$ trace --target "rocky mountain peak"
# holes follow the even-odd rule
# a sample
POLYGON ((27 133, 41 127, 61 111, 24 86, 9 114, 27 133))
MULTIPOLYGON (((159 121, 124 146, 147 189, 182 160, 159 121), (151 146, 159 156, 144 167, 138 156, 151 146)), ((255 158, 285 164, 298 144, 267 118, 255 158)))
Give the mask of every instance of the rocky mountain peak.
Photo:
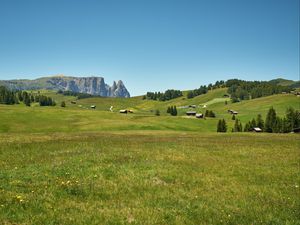
POLYGON ((58 76, 46 77, 40 78, 33 80, 10 80, 0 81, 0 84, 7 86, 12 89, 25 90, 50 89, 48 90, 61 90, 65 91, 69 90, 74 92, 85 93, 107 97, 130 97, 129 93, 122 81, 118 81, 117 84, 114 80, 112 87, 106 84, 103 77, 92 76, 90 77, 76 77, 64 76, 60 75, 58 76))

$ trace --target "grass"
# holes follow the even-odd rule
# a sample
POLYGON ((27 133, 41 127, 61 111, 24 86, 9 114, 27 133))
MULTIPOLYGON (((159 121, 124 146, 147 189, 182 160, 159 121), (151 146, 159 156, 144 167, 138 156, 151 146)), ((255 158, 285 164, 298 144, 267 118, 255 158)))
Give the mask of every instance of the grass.
MULTIPOLYGON (((27 107, 21 104, 12 106, 0 105, 0 224, 299 224, 300 197, 299 188, 300 181, 299 166, 300 156, 299 149, 300 143, 298 134, 273 134, 235 133, 219 134, 215 132, 217 123, 220 118, 226 118, 230 130, 233 124, 227 109, 239 110, 238 118, 244 123, 260 113, 264 116, 269 108, 273 105, 279 115, 283 115, 287 107, 300 108, 299 98, 292 95, 277 95, 224 105, 226 89, 218 89, 192 99, 179 98, 166 102, 143 100, 140 96, 128 99, 110 98, 93 98, 77 100, 77 104, 71 104, 75 97, 59 95, 53 92, 42 91, 46 95, 51 95, 59 104, 55 107, 27 107), (192 104, 199 105, 205 104, 216 113, 217 118, 199 119, 183 117, 185 110, 179 109, 179 116, 173 118, 164 112, 169 105, 183 106, 192 104), (120 115, 117 111, 123 108, 134 109, 134 114, 120 115), (154 109, 161 110, 161 116, 154 116, 154 109), (60 107, 60 101, 66 101, 67 108, 60 107), (97 105, 96 111, 89 109, 89 105, 97 105), (114 106, 115 112, 109 112, 110 106, 114 106)), ((196 108, 198 112, 205 111, 201 108, 196 108)))
POLYGON ((105 132, 51 135, 18 135, 1 138, 0 157, 1 170, 0 175, 0 217, 3 224, 153 224, 300 224, 298 215, 299 207, 299 153, 298 149, 299 141, 297 135, 209 134, 202 134, 174 132, 105 132))

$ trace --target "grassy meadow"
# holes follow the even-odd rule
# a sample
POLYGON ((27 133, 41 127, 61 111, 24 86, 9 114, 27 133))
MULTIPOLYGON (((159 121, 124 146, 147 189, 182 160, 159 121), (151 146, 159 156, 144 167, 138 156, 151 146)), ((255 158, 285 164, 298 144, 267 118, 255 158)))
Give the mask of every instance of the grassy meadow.
POLYGON ((48 107, 16 105, 0 105, 0 224, 169 224, 300 224, 299 212, 300 208, 300 175, 299 171, 300 153, 300 139, 298 134, 215 133, 219 118, 226 118, 229 131, 234 124, 226 109, 233 109, 239 112, 238 118, 244 123, 253 118, 260 112, 264 117, 268 109, 273 105, 279 115, 283 116, 287 107, 300 108, 300 99, 292 95, 277 95, 235 103, 223 104, 227 99, 223 97, 226 89, 218 89, 189 100, 185 96, 166 102, 143 100, 141 96, 127 99, 113 98, 92 98, 77 100, 77 104, 70 104, 76 97, 59 95, 48 91, 42 92, 56 99, 58 104, 54 107, 48 107), (206 108, 216 112, 217 118, 197 119, 184 117, 186 109, 180 109, 177 117, 166 115, 166 108, 171 105, 182 106, 192 104, 199 106, 196 110, 204 113, 206 108), (125 115, 119 114, 118 110, 123 108, 132 109, 135 113, 125 115), (67 108, 60 107, 60 101, 66 101, 67 108), (156 109, 161 111, 160 117, 153 114, 156 109), (96 110, 90 109, 90 105, 96 105, 96 110), (110 106, 114 106, 114 112, 109 111, 110 106), (204 110, 203 105, 208 105, 204 110))

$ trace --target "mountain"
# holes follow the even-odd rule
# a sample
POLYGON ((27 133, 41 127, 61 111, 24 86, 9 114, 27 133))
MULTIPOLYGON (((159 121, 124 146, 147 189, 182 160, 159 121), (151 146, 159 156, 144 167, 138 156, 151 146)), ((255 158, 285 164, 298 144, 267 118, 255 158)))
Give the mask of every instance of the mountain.
POLYGON ((270 81, 272 83, 283 86, 289 86, 293 88, 299 88, 300 86, 300 81, 297 81, 289 80, 281 78, 276 78, 278 79, 274 79, 270 81))
POLYGON ((70 91, 82 93, 85 93, 107 97, 130 97, 130 94, 121 80, 119 80, 116 84, 115 80, 112 86, 110 86, 104 82, 104 77, 81 77, 59 76, 55 76, 51 77, 44 77, 33 80, 24 80, 26 79, 18 80, 4 80, 0 81, 0 85, 3 85, 11 89, 22 90, 36 90, 40 89, 70 91))

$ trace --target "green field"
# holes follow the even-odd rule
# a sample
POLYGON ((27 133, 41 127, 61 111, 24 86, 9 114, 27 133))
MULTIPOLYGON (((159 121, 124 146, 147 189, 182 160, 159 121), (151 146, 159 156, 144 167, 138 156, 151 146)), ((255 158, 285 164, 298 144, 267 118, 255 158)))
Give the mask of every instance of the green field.
POLYGON ((240 224, 300 224, 299 212, 300 210, 299 135, 295 134, 216 133, 217 121, 225 117, 230 131, 233 123, 227 109, 236 109, 243 124, 260 113, 265 116, 268 109, 273 106, 279 115, 283 116, 287 107, 291 106, 299 110, 300 99, 293 95, 283 94, 245 101, 233 104, 224 97, 227 89, 218 89, 189 100, 185 96, 166 102, 143 100, 141 96, 127 99, 115 98, 92 98, 77 100, 77 104, 70 104, 76 97, 58 95, 54 92, 44 91, 43 93, 53 97, 59 103, 54 107, 48 107, 16 105, 0 105, 0 224, 240 224), (207 109, 213 110, 218 117, 203 119, 186 118, 184 114, 187 109, 179 109, 179 115, 175 117, 166 114, 167 107, 173 105, 178 107, 193 104, 200 106, 196 110, 203 113, 207 109), (124 108, 134 110, 133 114, 122 115, 117 111, 124 108), (68 107, 63 108, 59 106, 64 99, 68 107), (153 115, 156 109, 160 110, 161 116, 153 115), (96 110, 90 109, 90 105, 96 105, 96 110), (114 106, 114 112, 109 111, 110 106, 114 106), (208 108, 201 108, 205 104, 208 108))

